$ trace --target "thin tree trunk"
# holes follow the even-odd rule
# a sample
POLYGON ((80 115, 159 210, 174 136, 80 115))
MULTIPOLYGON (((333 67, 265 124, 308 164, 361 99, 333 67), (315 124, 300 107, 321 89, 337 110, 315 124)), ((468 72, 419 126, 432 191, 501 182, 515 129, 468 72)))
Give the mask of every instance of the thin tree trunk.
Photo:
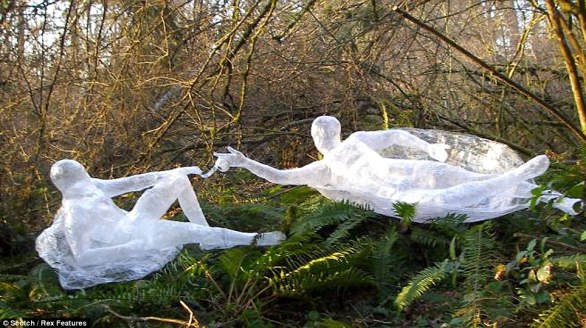
MULTIPOLYGON (((569 77, 572 92, 579 119, 580 126, 583 133, 586 132, 586 106, 578 69, 575 59, 562 28, 560 14, 552 0, 546 0, 545 2, 548 13, 548 19, 558 43, 569 77)), ((580 51, 578 48, 576 51, 580 51)))

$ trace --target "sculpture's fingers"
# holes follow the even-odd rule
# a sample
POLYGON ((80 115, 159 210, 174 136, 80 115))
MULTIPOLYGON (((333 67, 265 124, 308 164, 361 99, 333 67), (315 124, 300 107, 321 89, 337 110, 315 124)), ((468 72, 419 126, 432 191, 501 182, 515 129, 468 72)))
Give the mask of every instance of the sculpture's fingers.
POLYGON ((201 175, 202 178, 206 179, 210 177, 212 175, 217 171, 217 166, 213 166, 207 173, 201 175))
POLYGON ((214 152, 213 155, 219 159, 220 158, 226 158, 230 156, 232 156, 232 154, 228 153, 222 153, 214 152))
POLYGON ((227 150, 232 154, 236 154, 240 153, 239 151, 229 146, 227 146, 227 150))

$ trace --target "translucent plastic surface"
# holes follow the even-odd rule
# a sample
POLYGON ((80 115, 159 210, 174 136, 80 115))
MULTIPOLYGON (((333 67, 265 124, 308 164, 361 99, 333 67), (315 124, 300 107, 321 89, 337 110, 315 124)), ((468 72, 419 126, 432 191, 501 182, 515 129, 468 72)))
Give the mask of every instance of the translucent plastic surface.
POLYGON ((103 283, 137 279, 159 269, 174 258, 184 244, 198 244, 203 249, 227 248, 239 245, 275 245, 286 237, 278 231, 261 234, 242 232, 209 226, 202 212, 188 177, 189 174, 202 174, 198 167, 187 167, 111 180, 92 179, 81 164, 72 160, 63 160, 54 164, 51 170, 51 179, 63 196, 62 205, 50 227, 43 231, 36 241, 36 248, 40 256, 58 272, 61 284, 66 289, 84 288, 103 283), (121 209, 112 201, 112 197, 134 191, 146 190, 137 201, 132 210, 128 211, 121 209), (189 222, 180 222, 160 219, 177 200, 189 222))
MULTIPOLYGON (((214 169, 225 171, 232 167, 246 168, 258 176, 278 184, 305 185, 311 186, 327 197, 337 201, 345 201, 367 207, 381 214, 397 217, 392 207, 394 203, 403 202, 416 205, 416 222, 422 222, 452 214, 462 214, 468 217, 467 222, 491 219, 528 207, 532 189, 536 187, 532 179, 544 173, 550 164, 547 156, 537 156, 524 164, 518 155, 506 145, 474 136, 437 130, 403 129, 355 132, 342 142, 340 134, 340 122, 333 117, 323 116, 314 120, 311 131, 316 147, 323 155, 323 159, 300 168, 285 170, 279 170, 249 159, 236 150, 229 148, 229 153, 216 153, 217 159, 214 169)), ((545 201, 555 200, 554 206, 571 214, 576 214, 572 206, 580 200, 560 197, 559 193, 549 190, 540 200, 545 201)))

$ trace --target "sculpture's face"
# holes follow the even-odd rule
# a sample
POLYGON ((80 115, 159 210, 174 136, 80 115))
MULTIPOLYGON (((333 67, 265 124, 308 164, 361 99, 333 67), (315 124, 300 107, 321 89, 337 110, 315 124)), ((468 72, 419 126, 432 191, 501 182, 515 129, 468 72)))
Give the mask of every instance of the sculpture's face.
POLYGON ((73 160, 66 159, 56 162, 52 167, 50 173, 50 177, 52 181, 58 189, 62 192, 67 190, 77 182, 84 180, 89 180, 90 176, 82 165, 78 162, 73 160))
POLYGON ((322 116, 315 119, 312 124, 311 130, 311 134, 314 140, 317 149, 323 154, 328 152, 340 144, 341 126, 339 121, 335 117, 329 116, 322 116))

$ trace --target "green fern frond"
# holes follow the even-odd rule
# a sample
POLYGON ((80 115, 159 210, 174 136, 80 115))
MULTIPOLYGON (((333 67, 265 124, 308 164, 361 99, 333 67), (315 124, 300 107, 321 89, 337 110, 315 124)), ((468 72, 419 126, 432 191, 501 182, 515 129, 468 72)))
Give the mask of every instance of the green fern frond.
POLYGON ((284 190, 284 187, 280 186, 274 186, 270 192, 272 194, 271 197, 273 197, 278 194, 279 196, 279 203, 289 205, 296 205, 302 202, 306 203, 312 199, 317 199, 322 197, 315 189, 305 186, 297 186, 284 190))
MULTIPOLYGON (((377 280, 382 283, 387 283, 390 278, 391 278, 392 272, 396 272, 397 268, 396 264, 404 258, 404 255, 393 253, 393 248, 399 239, 400 235, 395 226, 393 226, 380 240, 373 245, 372 259, 373 269, 372 269, 377 280)), ((396 277, 398 275, 392 275, 396 277)))
POLYGON ((323 200, 314 207, 305 207, 301 212, 297 222, 295 222, 291 230, 295 234, 307 231, 316 231, 324 227, 342 223, 350 218, 358 216, 366 212, 365 211, 344 203, 339 203, 328 200, 323 200))
POLYGON ((257 271, 265 271, 275 266, 283 266, 291 270, 295 269, 316 258, 326 256, 334 250, 340 247, 340 245, 332 245, 332 247, 325 247, 319 243, 321 239, 318 235, 312 232, 306 232, 292 236, 282 243, 265 251, 263 255, 256 260, 257 271))
POLYGON ((212 269, 207 262, 210 254, 206 254, 203 258, 197 259, 190 257, 181 253, 177 261, 181 269, 181 273, 188 276, 201 276, 205 277, 211 275, 212 269))
POLYGON ((291 272, 301 272, 309 270, 314 270, 317 268, 325 270, 332 268, 337 268, 341 266, 347 266, 353 263, 353 261, 362 256, 367 246, 365 245, 357 245, 357 242, 349 245, 335 245, 338 247, 316 251, 310 254, 306 254, 302 256, 295 256, 290 258, 289 265, 290 263, 291 272))
POLYGON ((330 269, 326 272, 315 269, 304 271, 296 271, 284 275, 278 279, 271 279, 271 284, 277 293, 287 296, 293 296, 302 295, 310 291, 319 290, 334 289, 338 290, 353 287, 372 285, 373 281, 372 277, 364 271, 354 267, 334 270, 330 269))
POLYGON ((229 276, 231 281, 233 281, 241 274, 245 274, 249 271, 244 269, 247 268, 251 265, 244 264, 246 261, 251 262, 255 260, 251 259, 252 258, 256 259, 260 256, 259 252, 250 250, 249 248, 233 248, 225 251, 222 254, 218 259, 218 265, 220 265, 225 273, 229 276))
POLYGON ((269 283, 277 292, 288 295, 300 295, 310 290, 331 287, 338 287, 343 288, 360 285, 371 284, 373 280, 371 276, 355 266, 355 263, 366 255, 370 250, 370 243, 362 239, 346 245, 337 245, 325 253, 322 251, 317 251, 311 254, 306 254, 301 261, 299 256, 294 256, 287 259, 288 266, 273 269, 273 276, 269 279, 269 283), (307 257, 314 257, 308 261, 307 257))
POLYGON ((497 302, 501 295, 497 291, 490 287, 496 255, 495 246, 495 240, 492 223, 488 221, 471 228, 464 233, 462 237, 462 253, 460 256, 460 264, 459 271, 460 275, 464 277, 464 281, 462 291, 464 295, 462 305, 454 314, 453 323, 457 323, 459 326, 476 327, 481 325, 482 319, 490 315, 490 313, 506 312, 510 305, 506 302, 497 302))
POLYGON ((364 216, 357 215, 348 219, 340 224, 328 237, 325 242, 326 245, 329 246, 333 245, 350 236, 351 235, 350 231, 356 227, 364 221, 364 216))
POLYGON ((495 241, 492 222, 488 221, 480 225, 470 228, 463 236, 463 252, 461 256, 461 269, 462 273, 466 279, 466 283, 472 293, 477 292, 486 284, 487 280, 491 277, 492 271, 492 267, 495 257, 494 247, 495 241))
POLYGON ((441 248, 448 249, 451 242, 451 238, 434 233, 434 231, 413 226, 411 232, 410 236, 411 240, 421 245, 425 246, 429 248, 441 248))
POLYGON ((401 310, 408 306, 416 300, 421 298, 429 289, 446 278, 448 274, 447 270, 449 263, 447 259, 442 262, 438 263, 434 266, 426 268, 413 277, 407 286, 403 287, 401 291, 397 296, 395 300, 397 307, 401 310))
POLYGON ((417 205, 408 203, 402 202, 395 202, 397 203, 393 203, 392 208, 393 206, 393 211, 402 219, 403 223, 409 225, 415 217, 416 213, 416 206, 417 205))
POLYGON ((0 301, 0 320, 8 319, 12 319, 16 318, 25 317, 27 314, 21 311, 11 308, 6 302, 0 301))
POLYGON ((462 234, 468 230, 469 226, 468 224, 464 223, 468 216, 461 214, 448 214, 447 216, 435 219, 429 222, 430 228, 438 232, 443 235, 452 237, 458 235, 462 234))
POLYGON ((58 277, 55 271, 47 264, 43 263, 33 268, 29 274, 32 279, 30 280, 34 282, 29 293, 29 297, 33 300, 48 297, 60 297, 64 296, 63 290, 61 288, 58 277))
POLYGON ((553 328, 559 328, 576 327, 580 326, 580 317, 583 317, 586 312, 586 283, 582 283, 570 293, 566 295, 555 305, 551 308, 540 314, 539 317, 532 326, 534 327, 553 328))
POLYGON ((311 232, 293 235, 282 243, 274 247, 268 249, 251 264, 250 270, 257 272, 264 272, 282 264, 289 264, 295 267, 302 265, 300 262, 304 263, 311 260, 316 253, 321 251, 325 253, 325 251, 314 241, 318 240, 317 236, 311 232), (299 260, 301 258, 305 259, 305 261, 299 260))

